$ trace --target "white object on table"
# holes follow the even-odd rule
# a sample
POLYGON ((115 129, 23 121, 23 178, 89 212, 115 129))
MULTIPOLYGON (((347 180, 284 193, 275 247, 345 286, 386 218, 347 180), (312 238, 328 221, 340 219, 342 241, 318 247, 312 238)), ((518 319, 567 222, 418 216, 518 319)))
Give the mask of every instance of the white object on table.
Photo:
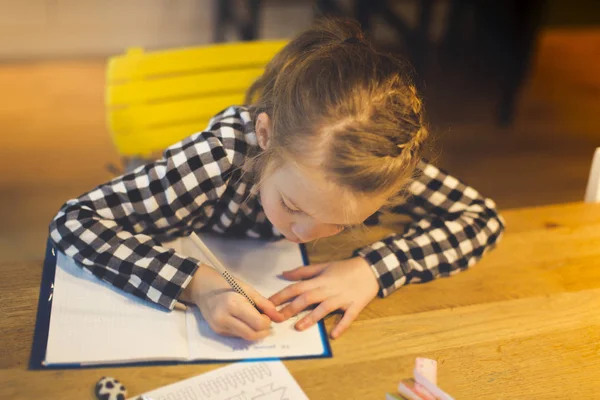
MULTIPOLYGON (((245 362, 233 364, 148 392, 142 395, 155 400, 184 399, 207 400, 273 400, 277 399, 300 400, 308 400, 306 395, 281 361, 261 362, 251 363, 245 362)), ((129 400, 138 400, 139 396, 129 400)))

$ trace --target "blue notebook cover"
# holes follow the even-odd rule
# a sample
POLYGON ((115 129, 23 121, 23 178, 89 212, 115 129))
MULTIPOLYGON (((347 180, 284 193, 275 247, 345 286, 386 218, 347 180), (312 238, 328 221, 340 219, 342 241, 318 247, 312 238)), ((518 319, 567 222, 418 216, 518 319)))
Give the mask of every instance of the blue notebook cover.
MULTIPOLYGON (((324 354, 319 355, 267 358, 252 358, 227 360, 151 361, 124 363, 83 365, 77 364, 60 364, 47 366, 43 364, 46 353, 49 331, 54 277, 56 269, 57 253, 50 239, 48 238, 42 275, 34 335, 29 366, 30 370, 53 369, 99 368, 110 367, 143 366, 166 365, 191 364, 226 363, 245 361, 251 362, 262 361, 303 359, 324 358, 333 357, 327 333, 323 320, 318 323, 324 350, 324 354)), ((308 256, 304 245, 300 245, 301 252, 304 265, 308 265, 308 256)))

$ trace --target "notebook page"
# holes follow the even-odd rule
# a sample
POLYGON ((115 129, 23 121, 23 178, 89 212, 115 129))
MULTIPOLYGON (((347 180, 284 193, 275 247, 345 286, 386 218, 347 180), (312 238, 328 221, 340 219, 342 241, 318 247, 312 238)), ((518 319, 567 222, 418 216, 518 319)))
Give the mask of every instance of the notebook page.
POLYGON ((128 294, 100 280, 85 270, 76 265, 72 259, 59 252, 57 259, 49 332, 45 364, 64 364, 72 363, 91 364, 107 362, 127 362, 129 361, 186 359, 188 354, 185 312, 165 312, 157 306, 128 294))
MULTIPOLYGON (((237 363, 145 393, 144 396, 153 400, 193 399, 198 400, 273 400, 277 399, 298 400, 307 400, 308 398, 282 362, 275 362, 247 363, 237 363)), ((129 400, 139 399, 134 397, 129 400)))
MULTIPOLYGON (((293 326, 301 316, 279 324, 273 323, 272 335, 259 342, 248 342, 242 339, 225 337, 215 334, 210 328, 196 307, 192 307, 186 312, 191 359, 226 359, 288 357, 318 355, 324 354, 326 350, 324 346, 319 326, 316 325, 302 332, 295 330, 293 326)), ((234 276, 251 285, 264 296, 268 297, 292 283, 279 277, 282 272, 303 265, 302 256, 298 245, 288 241, 263 241, 247 239, 234 239, 208 235, 200 236, 207 246, 225 265, 234 276)), ((189 238, 181 238, 181 253, 203 260, 199 250, 189 238)))

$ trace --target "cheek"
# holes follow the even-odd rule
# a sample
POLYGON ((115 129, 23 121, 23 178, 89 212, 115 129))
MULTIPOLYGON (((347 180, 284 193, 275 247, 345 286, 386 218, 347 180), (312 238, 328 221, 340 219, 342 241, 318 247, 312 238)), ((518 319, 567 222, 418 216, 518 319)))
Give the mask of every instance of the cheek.
POLYGON ((279 195, 273 191, 270 191, 268 187, 266 187, 261 189, 260 194, 264 211, 269 221, 281 232, 287 232, 288 228, 292 221, 291 215, 285 212, 280 205, 279 195))

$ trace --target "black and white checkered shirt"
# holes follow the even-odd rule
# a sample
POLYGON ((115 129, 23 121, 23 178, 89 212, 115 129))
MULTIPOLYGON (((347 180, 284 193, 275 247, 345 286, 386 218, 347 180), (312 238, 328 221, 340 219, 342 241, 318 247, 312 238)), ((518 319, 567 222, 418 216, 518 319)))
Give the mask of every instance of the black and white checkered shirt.
MULTIPOLYGON (((163 242, 201 230, 260 238, 282 238, 280 234, 267 219, 249 178, 241 174, 241 168, 248 154, 256 149, 257 141, 248 109, 243 107, 230 107, 213 118, 206 130, 191 136, 165 150, 162 158, 97 187, 89 192, 64 204, 50 225, 50 237, 58 248, 96 276, 128 292, 171 309, 198 266, 198 261, 161 246, 163 242)), ((394 210, 410 215, 415 220, 406 232, 392 235, 355 252, 369 262, 380 284, 380 296, 386 296, 408 282, 424 282, 438 277, 451 275, 472 265, 500 239, 504 224, 492 201, 483 197, 471 188, 426 162, 421 162, 419 177, 410 184, 408 201, 394 210)))

